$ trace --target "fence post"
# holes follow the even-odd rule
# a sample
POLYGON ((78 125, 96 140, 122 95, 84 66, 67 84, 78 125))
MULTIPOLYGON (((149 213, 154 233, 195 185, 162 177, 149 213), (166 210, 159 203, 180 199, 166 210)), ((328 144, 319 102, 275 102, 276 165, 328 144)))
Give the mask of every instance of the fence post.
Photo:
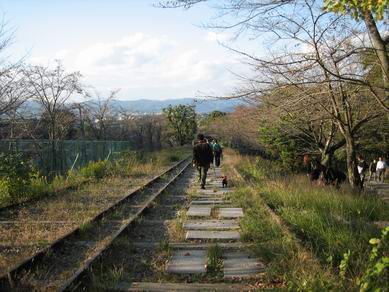
POLYGON ((111 155, 112 151, 111 149, 108 154, 108 155, 105 160, 107 160, 108 161, 111 155))
POLYGON ((76 157, 72 165, 70 170, 73 171, 74 168, 76 164, 79 157, 79 153, 77 153, 76 157))

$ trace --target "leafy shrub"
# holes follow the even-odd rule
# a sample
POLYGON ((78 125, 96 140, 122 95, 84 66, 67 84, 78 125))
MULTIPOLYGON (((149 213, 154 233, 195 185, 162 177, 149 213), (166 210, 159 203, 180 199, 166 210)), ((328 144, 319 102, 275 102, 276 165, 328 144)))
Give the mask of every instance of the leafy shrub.
POLYGON ((31 182, 31 176, 34 172, 31 162, 24 156, 20 153, 10 154, 0 153, 0 177, 7 182, 2 184, 4 190, 6 184, 8 191, 10 197, 17 197, 25 195, 31 182))
POLYGON ((29 179, 33 169, 30 162, 23 154, 19 153, 10 154, 0 153, 0 175, 4 177, 13 177, 24 180, 28 180, 29 179))
POLYGON ((37 175, 32 176, 31 181, 29 188, 30 194, 35 197, 48 194, 49 193, 52 191, 51 184, 48 183, 46 179, 46 177, 40 176, 36 174, 37 175))
POLYGON ((59 189, 63 189, 66 185, 67 187, 67 179, 63 176, 57 175, 57 177, 56 175, 51 183, 51 185, 54 191, 59 189))
POLYGON ((91 162, 87 165, 84 167, 80 169, 79 173, 82 177, 87 178, 95 178, 99 179, 104 177, 108 173, 109 169, 109 162, 107 161, 99 161, 97 162, 91 162))
MULTIPOLYGON (((87 178, 84 177, 80 175, 75 171, 74 170, 70 170, 67 172, 66 179, 66 186, 69 187, 73 188, 78 186, 87 181, 87 178)), ((63 184, 62 187, 63 189, 63 184)))
POLYGON ((0 178, 0 206, 5 205, 9 203, 10 200, 11 202, 11 197, 9 193, 9 187, 8 180, 0 178))
POLYGON ((296 139, 296 137, 290 135, 282 130, 282 126, 278 127, 260 126, 259 131, 260 135, 259 136, 260 143, 264 146, 265 152, 268 156, 272 157, 274 161, 276 161, 281 169, 285 172, 296 172, 301 171, 302 165, 299 155, 300 149, 304 149, 305 147, 304 139, 296 139))
POLYGON ((372 247, 368 262, 365 270, 363 274, 357 281, 360 291, 385 291, 385 287, 387 287, 387 281, 389 277, 389 258, 388 254, 389 246, 389 226, 388 226, 382 230, 380 239, 376 238, 369 239, 369 242, 372 247))

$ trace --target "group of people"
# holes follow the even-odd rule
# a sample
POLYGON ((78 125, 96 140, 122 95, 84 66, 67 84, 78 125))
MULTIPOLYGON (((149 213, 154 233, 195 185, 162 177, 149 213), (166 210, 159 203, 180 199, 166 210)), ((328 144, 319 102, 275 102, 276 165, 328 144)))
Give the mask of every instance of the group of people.
POLYGON ((369 177, 368 181, 374 181, 383 182, 385 177, 386 170, 388 166, 385 160, 381 157, 378 158, 378 161, 374 159, 369 165, 367 163, 362 156, 359 156, 358 159, 358 167, 357 165, 359 175, 361 180, 361 185, 363 186, 365 180, 367 169, 369 172, 369 177))
POLYGON ((320 159, 311 159, 310 155, 306 154, 304 157, 303 163, 307 168, 307 174, 311 182, 318 181, 320 185, 333 185, 338 189, 342 183, 346 180, 346 174, 337 168, 336 167, 326 166, 320 163, 320 159))
POLYGON ((213 139, 211 143, 207 140, 203 134, 198 134, 197 139, 194 143, 193 148, 193 165, 198 169, 199 175, 200 185, 201 189, 205 189, 206 180, 207 176, 208 168, 209 170, 211 164, 213 164, 217 167, 221 166, 220 165, 222 153, 222 148, 216 139, 213 139))
MULTIPOLYGON (((337 188, 346 179, 346 175, 343 172, 336 168, 329 166, 322 165, 318 159, 311 159, 311 156, 309 154, 305 154, 303 160, 304 165, 307 167, 308 175, 311 182, 317 181, 321 182, 326 185, 331 184, 335 185, 337 188)), ((378 158, 378 160, 373 160, 369 165, 361 154, 357 158, 357 168, 360 181, 359 187, 363 189, 368 170, 369 172, 368 182, 372 181, 383 182, 385 177, 386 169, 388 169, 388 165, 385 160, 381 157, 378 158)))

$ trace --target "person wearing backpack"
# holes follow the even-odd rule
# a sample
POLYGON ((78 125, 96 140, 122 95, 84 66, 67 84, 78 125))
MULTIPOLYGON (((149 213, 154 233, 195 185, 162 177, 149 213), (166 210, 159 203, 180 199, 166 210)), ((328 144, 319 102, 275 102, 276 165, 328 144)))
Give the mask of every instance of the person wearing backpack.
POLYGON ((364 187, 365 173, 366 171, 369 167, 361 154, 357 158, 358 162, 357 166, 359 177, 360 175, 360 188, 363 189, 364 187))
POLYGON ((370 163, 369 168, 369 172, 370 174, 368 182, 369 181, 370 182, 373 178, 373 181, 376 181, 377 176, 376 175, 376 170, 377 162, 375 159, 370 163))
POLYGON ((220 162, 222 153, 222 148, 221 146, 216 139, 213 142, 213 143, 212 147, 215 160, 215 166, 218 167, 220 166, 220 162))
POLYGON ((198 143, 196 143, 193 147, 193 165, 197 168, 199 172, 199 176, 201 183, 201 189, 205 189, 205 187, 207 175, 208 170, 213 162, 213 156, 212 149, 211 145, 208 144, 203 134, 198 134, 198 143))

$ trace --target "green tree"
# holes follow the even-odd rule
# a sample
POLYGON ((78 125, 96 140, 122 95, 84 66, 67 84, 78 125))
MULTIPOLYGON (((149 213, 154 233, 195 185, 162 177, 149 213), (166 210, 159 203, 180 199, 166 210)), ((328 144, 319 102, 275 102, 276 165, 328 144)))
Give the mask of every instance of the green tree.
POLYGON ((388 0, 357 0, 359 1, 351 0, 326 0, 324 3, 326 9, 330 11, 337 12, 344 14, 350 14, 353 18, 358 19, 363 18, 364 13, 369 12, 378 20, 384 19, 385 9, 388 8, 389 2, 388 0))
POLYGON ((183 145, 191 141, 193 137, 197 130, 197 125, 195 107, 191 105, 182 105, 172 106, 170 105, 166 108, 162 110, 167 120, 168 124, 168 136, 174 139, 174 141, 180 145, 183 145))
POLYGON ((266 154, 274 159, 279 159, 280 165, 284 171, 296 171, 301 170, 302 166, 302 156, 304 153, 303 149, 306 149, 308 146, 301 137, 298 137, 290 135, 283 130, 281 125, 273 126, 265 125, 267 126, 260 126, 258 130, 259 134, 259 141, 265 150, 266 154))
POLYGON ((324 3, 324 7, 327 11, 331 11, 337 13, 347 14, 354 18, 357 21, 361 21, 365 24, 371 40, 374 53, 377 57, 378 63, 382 73, 383 86, 377 88, 371 87, 372 92, 375 96, 380 105, 388 111, 389 111, 389 52, 388 50, 389 38, 386 34, 386 30, 384 26, 380 26, 378 22, 383 20, 387 9, 389 9, 389 0, 325 0, 324 3))
POLYGON ((200 130, 203 131, 205 130, 208 131, 211 125, 216 121, 226 116, 226 113, 219 111, 214 111, 210 113, 205 115, 201 118, 200 117, 199 124, 200 130))

